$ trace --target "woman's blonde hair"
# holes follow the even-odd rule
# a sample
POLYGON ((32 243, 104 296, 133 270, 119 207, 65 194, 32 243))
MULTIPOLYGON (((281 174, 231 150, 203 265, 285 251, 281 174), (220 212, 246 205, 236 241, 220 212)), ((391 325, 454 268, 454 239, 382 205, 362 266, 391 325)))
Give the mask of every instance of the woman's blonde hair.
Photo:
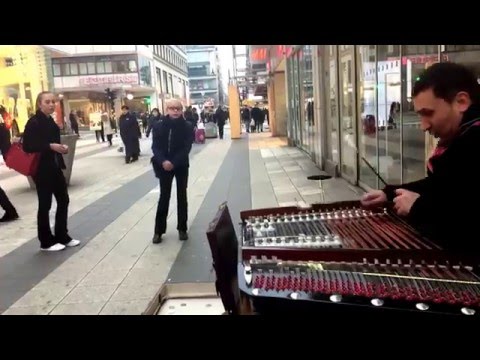
POLYGON ((37 95, 36 102, 36 111, 39 111, 40 109, 40 105, 43 98, 43 95, 50 94, 54 94, 50 91, 42 91, 37 95))

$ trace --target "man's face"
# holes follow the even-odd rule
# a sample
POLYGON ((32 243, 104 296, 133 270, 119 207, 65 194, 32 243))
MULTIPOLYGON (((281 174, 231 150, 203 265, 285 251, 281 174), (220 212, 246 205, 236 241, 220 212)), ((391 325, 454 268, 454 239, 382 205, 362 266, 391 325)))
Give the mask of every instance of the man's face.
POLYGON ((415 110, 420 117, 421 121, 421 127, 423 131, 427 131, 435 137, 443 139, 448 138, 455 134, 458 128, 464 113, 471 104, 470 96, 465 92, 459 92, 450 104, 443 99, 435 97, 432 89, 428 89, 418 94, 413 100, 415 110))
POLYGON ((167 112, 170 118, 177 119, 181 117, 182 115, 182 106, 179 104, 172 104, 167 108, 167 112))
POLYGON ((128 109, 122 109, 122 114, 125 115, 128 113, 128 109))

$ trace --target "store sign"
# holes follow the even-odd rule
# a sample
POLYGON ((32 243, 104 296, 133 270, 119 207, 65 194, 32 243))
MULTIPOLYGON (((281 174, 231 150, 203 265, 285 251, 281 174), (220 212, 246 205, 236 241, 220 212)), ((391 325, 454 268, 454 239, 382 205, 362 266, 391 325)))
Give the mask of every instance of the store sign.
POLYGON ((269 47, 264 45, 264 46, 251 45, 250 48, 250 60, 251 64, 254 64, 265 63, 268 61, 269 57, 269 47))
MULTIPOLYGON (((402 65, 407 65, 408 60, 409 61, 413 64, 425 64, 433 62, 438 62, 438 55, 433 54, 435 55, 423 55, 403 56, 402 59, 402 65)), ((441 61, 445 62, 449 61, 449 58, 447 54, 442 54, 441 57, 441 61)), ((389 59, 394 59, 398 60, 398 58, 391 58, 389 59)))
POLYGON ((134 73, 130 74, 115 74, 103 75, 81 76, 79 79, 79 86, 101 86, 111 84, 138 84, 139 80, 138 73, 134 73))

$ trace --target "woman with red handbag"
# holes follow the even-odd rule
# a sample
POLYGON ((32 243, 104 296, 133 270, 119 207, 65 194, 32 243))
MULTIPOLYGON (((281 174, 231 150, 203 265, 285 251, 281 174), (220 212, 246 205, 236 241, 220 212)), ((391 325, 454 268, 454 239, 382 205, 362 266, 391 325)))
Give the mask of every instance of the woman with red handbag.
MULTIPOLYGON (((0 207, 5 210, 4 216, 0 218, 0 222, 6 222, 15 220, 19 217, 17 212, 15 208, 11 202, 2 188, 0 186, 0 207)), ((0 151, 5 160, 6 159, 6 155, 10 147, 10 134, 7 128, 4 123, 1 114, 0 116, 0 151)))
POLYGON ((61 144, 60 130, 51 115, 55 110, 55 95, 50 92, 41 92, 36 98, 36 114, 28 120, 23 137, 23 150, 28 153, 40 153, 40 158, 37 171, 33 178, 36 184, 39 206, 37 217, 38 227, 38 237, 43 251, 59 251, 69 247, 79 246, 80 242, 69 237, 67 226, 69 197, 66 181, 62 170, 66 168, 62 154, 68 153, 68 146, 61 144), (52 196, 56 196, 57 208, 55 222, 55 236, 53 236, 50 227, 49 214, 52 202, 52 196))

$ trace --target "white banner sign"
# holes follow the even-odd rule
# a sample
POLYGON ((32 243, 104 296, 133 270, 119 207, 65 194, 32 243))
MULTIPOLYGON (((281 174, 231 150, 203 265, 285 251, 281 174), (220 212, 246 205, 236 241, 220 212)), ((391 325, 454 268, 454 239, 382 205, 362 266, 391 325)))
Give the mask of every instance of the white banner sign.
POLYGON ((138 73, 133 73, 129 74, 113 74, 103 75, 81 76, 79 79, 79 86, 95 86, 111 84, 138 84, 139 82, 138 73))

